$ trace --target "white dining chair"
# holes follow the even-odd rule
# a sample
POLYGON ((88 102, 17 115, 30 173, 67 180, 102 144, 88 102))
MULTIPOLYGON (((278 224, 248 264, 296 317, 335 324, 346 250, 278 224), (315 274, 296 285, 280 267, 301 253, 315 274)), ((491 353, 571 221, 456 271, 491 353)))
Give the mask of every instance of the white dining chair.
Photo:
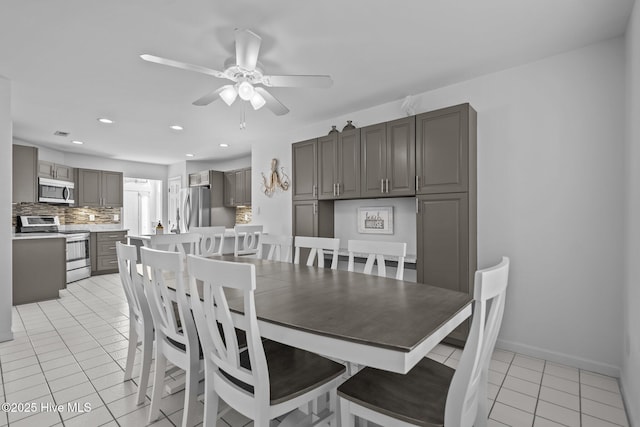
POLYGON ((198 234, 201 236, 200 245, 200 255, 204 256, 223 255, 225 232, 225 226, 214 226, 212 227, 190 227, 190 233, 198 234))
POLYGON ((149 378, 153 349, 153 333, 154 329, 152 315, 142 285, 142 281, 136 270, 137 256, 137 250, 136 246, 116 242, 116 250, 119 273, 129 308, 129 342, 124 377, 125 381, 132 379, 133 368, 138 344, 142 345, 140 368, 140 375, 138 383, 137 402, 138 406, 144 402, 149 378))
POLYGON ((200 254, 200 235, 195 233, 183 233, 181 234, 170 234, 152 235, 150 238, 150 247, 153 249, 172 252, 180 252, 184 257, 188 254, 200 254))
POLYGON ((184 259, 181 253, 156 250, 147 248, 140 248, 144 274, 144 287, 150 307, 155 327, 155 368, 149 418, 150 423, 158 419, 164 384, 167 361, 185 371, 185 393, 182 426, 192 426, 196 417, 198 384, 204 375, 203 365, 200 353, 198 336, 183 279, 184 269, 184 259), (167 280, 170 280, 174 290, 169 288, 167 280))
POLYGON ((336 270, 338 265, 338 254, 340 242, 340 238, 307 237, 305 236, 295 236, 295 249, 294 264, 300 264, 300 252, 301 248, 310 249, 306 264, 308 266, 312 266, 317 256, 318 267, 324 268, 324 254, 326 250, 332 252, 332 256, 331 269, 336 270))
POLYGON ((366 367, 337 388, 340 399, 341 423, 343 427, 353 426, 357 416, 384 426, 413 426, 436 425, 450 427, 486 426, 488 414, 487 405, 487 380, 489 364, 503 316, 509 268, 509 258, 503 257, 499 265, 475 272, 474 307, 471 328, 457 370, 428 358, 423 358, 405 375, 366 367))
POLYGON ((312 353, 272 341, 261 339, 255 307, 254 292, 256 288, 255 266, 251 264, 222 261, 188 255, 187 260, 191 295, 203 299, 203 304, 193 309, 205 356, 205 403, 204 426, 215 426, 219 398, 241 414, 253 420, 253 425, 257 427, 267 427, 274 418, 282 416, 329 393, 329 409, 314 425, 327 421, 336 420, 336 389, 345 370, 344 366, 312 353), (244 315, 234 317, 231 312, 225 291, 233 291, 236 299, 242 298, 244 315), (248 346, 247 351, 241 351, 234 328, 245 329, 248 346), (202 293, 197 283, 202 282, 202 293))
POLYGON ((355 271, 355 266, 354 257, 364 253, 367 257, 364 269, 364 274, 372 274, 374 265, 377 264, 377 276, 386 277, 386 272, 385 257, 393 257, 398 262, 395 278, 398 280, 403 280, 404 272, 404 260, 406 256, 406 250, 407 244, 398 242, 375 241, 355 240, 348 240, 348 247, 349 258, 348 263, 348 271, 355 271))
POLYGON ((291 258, 293 238, 292 236, 266 234, 262 234, 260 244, 258 248, 257 258, 285 262, 291 262, 291 258))
POLYGON ((263 230, 263 225, 236 225, 234 228, 235 233, 234 256, 240 256, 257 255, 259 244, 260 246, 261 237, 263 230))

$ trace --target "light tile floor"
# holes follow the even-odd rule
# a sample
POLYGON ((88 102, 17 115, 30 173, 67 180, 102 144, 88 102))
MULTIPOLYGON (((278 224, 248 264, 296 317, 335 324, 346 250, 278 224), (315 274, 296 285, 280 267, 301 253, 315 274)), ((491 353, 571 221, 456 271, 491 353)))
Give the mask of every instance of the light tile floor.
MULTIPOLYGON (((46 426, 53 425, 76 426, 141 426, 147 424, 149 400, 142 406, 135 405, 136 384, 132 381, 123 382, 123 371, 126 359, 128 324, 128 307, 117 274, 93 277, 69 285, 58 300, 18 306, 13 309, 14 341, 0 343, 0 370, 2 382, 0 401, 12 404, 15 411, 0 413, 0 426, 46 426), (64 405, 64 412, 54 410, 52 405, 64 405), (85 404, 92 410, 83 412, 85 404)), ((535 427, 580 426, 589 427, 628 426, 617 379, 501 350, 496 350, 491 361, 489 380, 490 416, 489 426, 531 426, 535 427)), ((164 397, 160 419, 152 425, 163 426, 181 425, 184 394, 180 392, 164 397)), ((462 350, 440 344, 429 356, 454 368, 457 364, 462 350)), ((253 425, 251 421, 231 410, 217 425, 236 427, 253 425)))

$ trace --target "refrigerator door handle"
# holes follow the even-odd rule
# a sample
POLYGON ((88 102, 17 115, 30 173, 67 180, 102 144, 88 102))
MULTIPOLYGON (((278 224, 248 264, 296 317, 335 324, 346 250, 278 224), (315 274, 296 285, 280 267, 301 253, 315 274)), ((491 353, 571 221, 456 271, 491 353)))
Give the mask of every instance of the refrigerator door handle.
POLYGON ((191 206, 191 197, 189 192, 188 191, 185 200, 185 232, 188 232, 191 224, 191 213, 192 215, 191 206))

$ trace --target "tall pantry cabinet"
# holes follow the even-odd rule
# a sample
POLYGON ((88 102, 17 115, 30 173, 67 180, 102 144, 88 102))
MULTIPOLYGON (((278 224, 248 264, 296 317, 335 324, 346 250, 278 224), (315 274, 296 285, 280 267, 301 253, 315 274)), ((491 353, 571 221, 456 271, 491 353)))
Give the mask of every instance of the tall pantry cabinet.
MULTIPOLYGON (((318 200, 318 139, 313 139, 292 144, 292 236, 329 237, 334 237, 334 200, 318 200)), ((302 250, 301 259, 305 261, 309 251, 302 250)))
MULTIPOLYGON (((474 274, 477 268, 477 246, 476 217, 477 213, 476 190, 476 131, 477 113, 468 103, 421 114, 416 116, 416 187, 417 209, 417 281, 472 294, 474 274)), ((449 336, 449 341, 460 344, 464 342, 469 330, 469 321, 466 321, 449 336)))

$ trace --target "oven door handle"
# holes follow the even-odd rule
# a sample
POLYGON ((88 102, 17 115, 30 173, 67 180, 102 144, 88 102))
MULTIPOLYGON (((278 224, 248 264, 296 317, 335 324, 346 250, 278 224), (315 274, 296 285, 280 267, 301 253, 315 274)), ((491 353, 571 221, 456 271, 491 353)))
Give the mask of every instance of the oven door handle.
POLYGON ((63 199, 66 201, 70 200, 69 199, 69 196, 70 192, 68 187, 65 186, 63 189, 62 194, 63 199))

